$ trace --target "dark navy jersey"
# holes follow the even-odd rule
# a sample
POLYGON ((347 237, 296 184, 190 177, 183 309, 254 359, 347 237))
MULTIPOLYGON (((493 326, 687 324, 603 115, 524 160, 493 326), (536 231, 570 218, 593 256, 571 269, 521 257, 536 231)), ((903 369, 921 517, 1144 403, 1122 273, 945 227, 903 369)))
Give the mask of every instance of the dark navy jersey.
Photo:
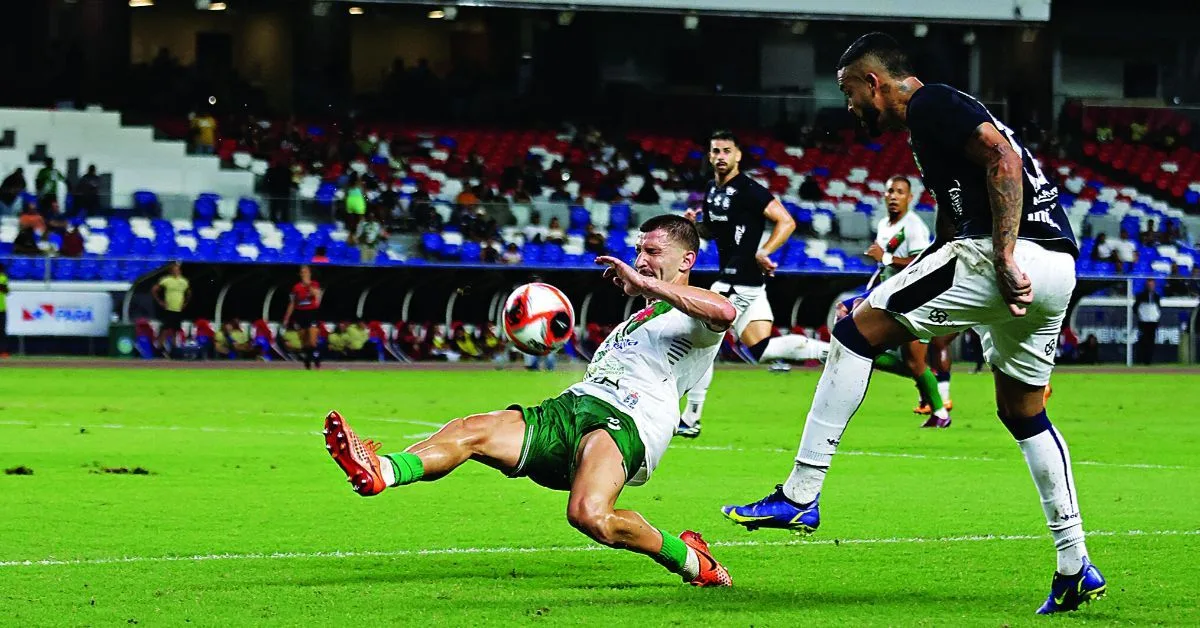
POLYGON ((702 219, 710 235, 717 243, 720 266, 720 280, 734 285, 759 286, 764 284, 763 272, 755 259, 764 231, 767 220, 763 213, 774 198, 770 191, 740 172, 724 185, 719 185, 714 181, 710 182, 706 193, 702 219))
POLYGON ((1059 203, 1057 187, 1047 179, 1035 158, 1019 144, 1012 130, 997 119, 976 99, 947 85, 930 84, 917 89, 908 104, 907 125, 910 131, 910 144, 925 185, 935 197, 939 213, 948 212, 952 218, 956 239, 992 237, 993 229, 986 168, 969 161, 964 147, 980 125, 986 122, 994 125, 1023 160, 1023 205, 1018 237, 1078 256, 1078 247, 1066 213, 1059 203))

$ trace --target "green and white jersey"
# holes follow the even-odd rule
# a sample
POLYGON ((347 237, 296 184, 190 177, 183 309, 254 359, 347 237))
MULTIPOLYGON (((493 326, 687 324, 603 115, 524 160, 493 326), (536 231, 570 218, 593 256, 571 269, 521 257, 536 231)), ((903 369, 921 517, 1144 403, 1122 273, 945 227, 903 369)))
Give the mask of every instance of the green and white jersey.
MULTIPOLYGON (((910 210, 899 220, 893 224, 887 215, 878 222, 875 241, 885 253, 889 253, 895 257, 909 257, 919 254, 932 243, 931 233, 921 218, 914 211, 910 210)), ((890 266, 882 269, 882 279, 887 279, 900 270, 890 266)))
POLYGON ((657 465, 673 436, 680 419, 679 401, 699 380, 714 361, 724 334, 710 329, 702 321, 689 317, 664 301, 658 301, 637 313, 617 327, 598 348, 587 370, 583 381, 570 387, 569 392, 596 397, 626 411, 634 420, 646 450, 646 467, 629 483, 635 485, 644 483, 657 465))

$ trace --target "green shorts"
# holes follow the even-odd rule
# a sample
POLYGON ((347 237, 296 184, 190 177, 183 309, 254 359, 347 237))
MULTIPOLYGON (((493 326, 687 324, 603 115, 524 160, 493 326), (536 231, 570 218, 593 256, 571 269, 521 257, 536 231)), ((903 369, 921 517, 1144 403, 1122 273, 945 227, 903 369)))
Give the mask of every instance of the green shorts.
POLYGON ((509 473, 509 477, 528 477, 541 486, 556 490, 570 490, 577 465, 577 449, 583 437, 594 430, 605 430, 613 439, 622 455, 627 483, 642 468, 645 458, 645 448, 632 418, 609 404, 594 397, 566 392, 557 397, 546 400, 538 406, 528 407, 513 405, 507 409, 521 410, 526 426, 526 433, 517 467, 509 473))

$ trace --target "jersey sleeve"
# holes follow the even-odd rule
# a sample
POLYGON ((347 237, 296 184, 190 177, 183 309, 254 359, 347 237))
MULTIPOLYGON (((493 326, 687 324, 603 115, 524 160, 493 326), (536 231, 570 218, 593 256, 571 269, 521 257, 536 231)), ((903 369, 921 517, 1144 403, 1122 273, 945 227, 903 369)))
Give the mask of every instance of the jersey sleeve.
POLYGON ((757 207, 757 211, 764 212, 769 204, 775 199, 774 195, 765 187, 753 180, 749 180, 751 184, 747 186, 746 192, 749 198, 752 202, 750 207, 757 207))
POLYGON ((907 228, 911 233, 907 233, 906 240, 909 256, 918 254, 926 249, 932 242, 931 232, 925 222, 917 215, 913 214, 912 224, 907 228))
POLYGON ((908 112, 907 124, 914 140, 919 143, 939 146, 950 151, 961 152, 979 125, 994 121, 982 104, 954 89, 944 85, 926 85, 915 93, 908 112))

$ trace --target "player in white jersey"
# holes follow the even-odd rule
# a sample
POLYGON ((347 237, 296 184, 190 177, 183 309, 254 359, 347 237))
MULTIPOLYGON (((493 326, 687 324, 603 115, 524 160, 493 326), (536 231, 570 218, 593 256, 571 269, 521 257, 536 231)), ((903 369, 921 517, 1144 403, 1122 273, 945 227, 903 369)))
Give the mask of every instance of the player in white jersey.
MULTIPOLYGON (((879 268, 867 285, 871 289, 898 273, 912 263, 933 242, 930 232, 923 220, 910 208, 913 202, 911 183, 907 177, 897 175, 888 179, 885 200, 887 215, 878 222, 875 241, 864 253, 879 264, 879 268)), ((931 403, 937 410, 924 412, 932 415, 922 427, 950 427, 949 409, 944 406, 939 392, 937 379, 927 365, 927 341, 914 340, 901 345, 898 349, 884 352, 874 359, 874 368, 915 380, 920 396, 920 402, 915 411, 919 413, 931 403)))
POLYGON ((601 544, 647 555, 696 586, 732 586, 727 570, 715 561, 701 535, 687 530, 677 538, 654 528, 637 512, 614 508, 623 486, 645 483, 661 459, 679 420, 679 401, 713 362, 725 332, 737 317, 735 308, 724 296, 687 284, 700 244, 695 224, 681 216, 661 215, 643 223, 634 268, 613 257, 599 256, 596 263, 609 265, 603 274, 630 296, 644 296, 650 304, 616 328, 596 351, 583 381, 537 406, 512 405, 506 409, 453 420, 430 437, 397 454, 377 455, 378 443, 360 440, 336 411, 326 417, 325 434, 326 447, 360 496, 372 496, 394 486, 439 479, 469 460, 476 460, 513 477, 525 476, 547 488, 569 491, 567 518, 571 525, 601 544))

